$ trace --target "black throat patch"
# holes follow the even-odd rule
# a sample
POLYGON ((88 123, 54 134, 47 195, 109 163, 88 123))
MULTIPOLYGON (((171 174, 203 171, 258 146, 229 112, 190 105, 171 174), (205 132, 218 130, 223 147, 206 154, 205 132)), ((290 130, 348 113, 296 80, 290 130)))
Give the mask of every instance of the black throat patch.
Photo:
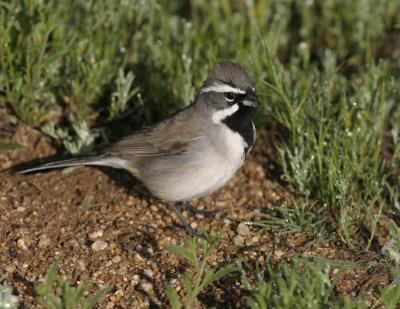
POLYGON ((249 149, 253 146, 254 142, 254 129, 252 121, 253 108, 249 107, 239 104, 239 108, 237 112, 226 118, 222 122, 225 124, 232 130, 240 134, 243 138, 247 144, 247 146, 244 150, 245 153, 247 153, 249 149))

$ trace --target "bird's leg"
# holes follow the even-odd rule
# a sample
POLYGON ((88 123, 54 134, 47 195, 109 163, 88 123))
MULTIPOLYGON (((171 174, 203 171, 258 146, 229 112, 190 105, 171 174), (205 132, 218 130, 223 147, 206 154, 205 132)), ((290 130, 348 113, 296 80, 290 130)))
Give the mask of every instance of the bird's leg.
POLYGON ((204 210, 199 210, 192 206, 187 201, 183 201, 181 202, 177 202, 175 205, 175 207, 181 211, 183 210, 187 210, 188 211, 193 215, 201 214, 208 218, 213 216, 216 211, 204 210))
MULTIPOLYGON (((179 201, 176 205, 174 202, 169 202, 168 204, 167 202, 168 209, 169 208, 175 213, 178 218, 180 222, 183 226, 187 233, 193 236, 198 237, 204 238, 204 235, 191 227, 187 222, 182 216, 179 208, 183 208, 181 207, 179 201)), ((185 205, 185 202, 183 202, 184 204, 182 205, 185 205)))

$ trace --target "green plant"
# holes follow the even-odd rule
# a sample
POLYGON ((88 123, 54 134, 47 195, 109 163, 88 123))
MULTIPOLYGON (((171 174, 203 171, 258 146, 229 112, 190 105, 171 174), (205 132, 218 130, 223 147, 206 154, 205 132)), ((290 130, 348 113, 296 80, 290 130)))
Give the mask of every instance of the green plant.
POLYGON ((168 250, 169 252, 174 253, 185 259, 190 265, 194 274, 188 271, 183 274, 183 283, 185 294, 183 298, 180 298, 176 291, 169 285, 166 286, 165 292, 172 308, 176 309, 183 308, 191 308, 196 300, 197 296, 209 285, 233 272, 239 271, 237 267, 233 265, 227 265, 215 271, 207 267, 207 262, 211 255, 215 252, 218 239, 215 235, 208 235, 204 238, 197 238, 193 237, 186 240, 183 246, 179 245, 171 246, 168 250))
POLYGON ((98 301, 108 290, 107 288, 98 289, 92 296, 85 296, 92 289, 90 286, 82 285, 75 287, 71 286, 71 283, 67 280, 62 279, 57 273, 58 269, 55 263, 52 263, 49 268, 44 282, 37 285, 36 290, 36 299, 39 304, 45 308, 50 309, 62 309, 89 308, 93 308, 98 301))
MULTIPOLYGON (((285 263, 273 264, 271 260, 267 258, 267 263, 265 267, 261 267, 257 264, 253 269, 247 264, 241 263, 240 267, 242 276, 241 279, 243 286, 252 293, 247 299, 247 304, 251 309, 279 308, 365 308, 369 307, 365 304, 366 296, 362 294, 357 297, 352 299, 346 296, 338 295, 335 290, 335 281, 331 274, 331 270, 334 268, 338 270, 362 268, 363 266, 357 263, 315 257, 311 259, 300 257, 295 257, 292 263, 285 263)), ((382 296, 372 304, 373 309, 379 307, 382 303, 389 308, 395 308, 398 304, 400 297, 399 287, 394 283, 386 287, 379 287, 379 294, 382 296)), ((374 263, 369 264, 363 267, 373 267, 374 263)))
POLYGON ((327 231, 327 223, 328 219, 324 216, 326 209, 322 208, 320 209, 316 209, 316 204, 310 204, 313 202, 306 200, 302 200, 293 202, 292 208, 281 206, 274 208, 276 214, 272 215, 268 214, 263 214, 259 223, 254 223, 266 228, 271 228, 279 230, 282 233, 301 233, 309 237, 314 240, 317 240, 327 238, 329 235, 327 231))
POLYGON ((0 149, 15 149, 22 148, 23 146, 19 144, 15 143, 12 143, 2 139, 0 139, 0 149))
POLYGON ((128 101, 132 98, 138 93, 139 89, 137 88, 132 88, 134 77, 133 73, 129 72, 125 75, 121 68, 118 72, 118 77, 116 81, 116 90, 112 94, 112 98, 110 107, 109 112, 110 112, 109 119, 113 119, 126 108, 128 101))
POLYGON ((247 298, 247 304, 251 309, 280 308, 322 308, 326 307, 333 308, 362 308, 362 301, 349 302, 349 299, 335 295, 334 285, 329 276, 329 267, 320 268, 315 266, 310 262, 305 259, 294 259, 293 264, 281 263, 278 265, 274 265, 269 262, 263 271, 258 265, 255 269, 254 273, 256 281, 254 289, 242 265, 242 282, 246 288, 252 291, 252 295, 247 298))

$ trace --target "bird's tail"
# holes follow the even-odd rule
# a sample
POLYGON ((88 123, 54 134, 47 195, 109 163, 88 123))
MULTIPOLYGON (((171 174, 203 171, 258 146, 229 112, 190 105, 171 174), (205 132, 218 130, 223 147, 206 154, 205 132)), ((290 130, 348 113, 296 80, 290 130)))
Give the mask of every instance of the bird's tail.
POLYGON ((43 170, 59 168, 76 166, 87 165, 108 166, 116 168, 126 168, 126 161, 121 159, 110 156, 98 155, 93 156, 85 156, 79 157, 58 161, 47 163, 35 167, 19 170, 15 172, 18 174, 22 174, 34 172, 43 170))

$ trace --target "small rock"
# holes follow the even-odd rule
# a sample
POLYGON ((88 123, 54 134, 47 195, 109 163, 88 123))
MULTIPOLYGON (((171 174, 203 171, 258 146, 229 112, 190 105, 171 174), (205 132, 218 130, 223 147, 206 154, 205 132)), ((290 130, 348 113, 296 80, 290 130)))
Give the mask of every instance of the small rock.
POLYGON ((17 240, 17 247, 24 250, 27 250, 28 248, 26 244, 24 239, 21 238, 17 240))
POLYGON ((246 236, 250 234, 250 230, 248 226, 244 223, 243 222, 239 224, 237 228, 237 233, 242 236, 246 236))
POLYGON ((103 236, 103 230, 101 229, 102 230, 98 230, 88 234, 88 236, 90 239, 94 239, 99 238, 103 236))
POLYGON ((118 290, 113 294, 115 295, 119 297, 125 296, 124 295, 124 291, 122 290, 118 290))
POLYGON ((258 241, 261 239, 256 235, 255 235, 246 242, 246 245, 250 246, 255 244, 259 242, 258 241))
POLYGON ((148 293, 152 291, 153 289, 153 285, 150 283, 148 282, 144 282, 140 284, 139 287, 142 290, 148 293))
POLYGON ((281 258, 285 253, 285 252, 279 249, 274 252, 274 256, 277 258, 281 258))
POLYGON ((227 218, 223 218, 223 223, 227 225, 231 224, 233 222, 231 220, 227 218))
POLYGON ((16 269, 16 266, 14 264, 10 264, 5 267, 5 271, 9 273, 13 273, 16 269))
POLYGON ((190 225, 192 229, 196 229, 198 226, 199 225, 195 222, 191 222, 190 225))
POLYGON ((154 275, 153 271, 149 269, 146 269, 142 272, 144 273, 142 274, 148 278, 153 279, 154 275))
POLYGON ((102 240, 96 240, 91 246, 91 248, 95 251, 100 251, 106 249, 108 247, 108 243, 102 240))
POLYGON ((115 264, 119 263, 121 261, 121 257, 117 255, 118 256, 114 256, 112 259, 112 262, 115 264))
POLYGON ((113 264, 112 261, 108 260, 110 261, 108 261, 105 263, 105 267, 109 267, 113 264))
POLYGON ((86 269, 86 265, 84 261, 80 259, 79 261, 78 259, 78 263, 77 263, 81 271, 87 270, 86 269))
POLYGON ((41 234, 39 237, 38 246, 39 248, 43 248, 47 247, 50 243, 50 241, 49 237, 45 234, 41 234))
POLYGON ((234 237, 233 241, 236 246, 243 246, 244 244, 244 238, 242 236, 238 235, 234 237))
POLYGON ((176 284, 177 280, 176 278, 172 278, 172 280, 171 278, 169 282, 171 286, 172 285, 176 284))
POLYGON ((148 247, 147 250, 148 253, 152 255, 153 253, 154 255, 154 249, 152 247, 148 247))
POLYGON ((136 275, 133 276, 131 281, 131 285, 135 286, 136 285, 139 283, 140 277, 140 276, 136 274, 136 275))

